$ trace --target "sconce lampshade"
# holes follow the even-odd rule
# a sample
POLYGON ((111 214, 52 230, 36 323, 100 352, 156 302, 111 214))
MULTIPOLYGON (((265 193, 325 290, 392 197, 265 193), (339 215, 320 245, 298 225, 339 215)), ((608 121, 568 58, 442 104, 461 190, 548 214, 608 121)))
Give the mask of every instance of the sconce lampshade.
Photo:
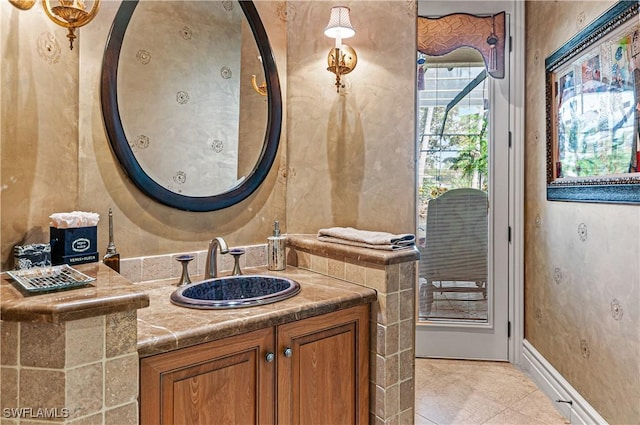
POLYGON ((331 9, 330 21, 324 31, 324 34, 329 37, 339 39, 351 37, 355 35, 355 31, 350 21, 350 9, 345 6, 336 6, 331 9))
POLYGON ((349 46, 342 43, 342 39, 355 36, 355 31, 350 21, 350 9, 345 6, 336 6, 331 9, 330 21, 324 31, 325 35, 335 39, 335 47, 330 51, 327 59, 328 65, 327 70, 335 74, 336 78, 335 86, 338 93, 344 85, 341 81, 341 76, 350 73, 355 67, 357 63, 357 55, 354 49, 349 46))

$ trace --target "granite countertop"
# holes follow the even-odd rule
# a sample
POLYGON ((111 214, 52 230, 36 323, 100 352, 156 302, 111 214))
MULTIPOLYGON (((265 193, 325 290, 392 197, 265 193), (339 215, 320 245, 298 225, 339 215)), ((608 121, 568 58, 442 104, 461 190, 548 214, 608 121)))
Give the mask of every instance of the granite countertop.
MULTIPOLYGON (((149 308, 138 310, 138 353, 142 357, 169 351, 271 326, 293 321, 375 301, 377 296, 376 292, 369 288, 287 265, 287 269, 281 272, 269 271, 264 267, 242 269, 244 274, 264 274, 287 277, 301 284, 301 292, 288 299, 267 305, 223 310, 200 310, 176 306, 170 302, 170 295, 176 288, 176 279, 137 284, 136 286, 148 294, 150 301, 149 308)), ((199 279, 192 277, 192 281, 195 282, 199 279)))
POLYGON ((70 290, 32 295, 24 293, 17 289, 10 276, 6 273, 1 273, 0 288, 0 320, 7 321, 54 323, 75 320, 142 308, 149 306, 149 297, 143 290, 102 263, 89 263, 91 264, 74 265, 73 268, 87 275, 96 279, 87 286, 70 290))
POLYGON ((324 242, 318 240, 316 235, 302 234, 287 234, 287 247, 311 251, 317 254, 336 257, 351 258, 360 261, 383 265, 387 265, 419 260, 420 256, 417 247, 413 246, 409 248, 394 250, 388 250, 364 248, 341 244, 324 242))

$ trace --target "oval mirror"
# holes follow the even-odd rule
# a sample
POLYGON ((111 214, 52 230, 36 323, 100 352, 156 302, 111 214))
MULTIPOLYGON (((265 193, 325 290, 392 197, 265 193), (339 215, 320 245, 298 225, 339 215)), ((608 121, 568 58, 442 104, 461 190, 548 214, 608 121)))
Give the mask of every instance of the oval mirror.
POLYGON ((281 93, 276 66, 266 33, 254 4, 250 1, 150 1, 124 0, 115 16, 105 51, 101 80, 101 101, 105 125, 112 150, 128 176, 143 193, 166 205, 188 211, 213 211, 236 204, 254 192, 266 177, 275 159, 281 130, 282 108, 281 93))

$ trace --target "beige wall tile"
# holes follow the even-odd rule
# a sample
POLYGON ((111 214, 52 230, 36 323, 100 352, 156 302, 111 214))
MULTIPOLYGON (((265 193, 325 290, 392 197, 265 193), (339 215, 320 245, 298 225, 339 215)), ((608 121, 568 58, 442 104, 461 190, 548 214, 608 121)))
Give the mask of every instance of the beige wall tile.
POLYGON ((18 346, 20 326, 19 323, 15 322, 0 321, 0 365, 17 365, 18 357, 18 346))
POLYGON ((105 416, 105 425, 137 425, 138 421, 138 408, 137 403, 132 403, 126 405, 107 410, 106 409, 105 416))
POLYGON ((348 281, 359 284, 365 284, 366 276, 366 272, 365 263, 363 263, 353 259, 347 258, 345 262, 345 279, 348 281))
POLYGON ((62 369, 65 365, 65 324, 26 323, 21 323, 20 342, 20 362, 22 366, 29 366, 47 368, 55 368, 62 369))
POLYGON ((131 258, 125 259, 121 258, 120 265, 120 272, 118 272, 132 282, 142 282, 142 258, 131 258))
POLYGON ((90 415, 98 412, 103 406, 104 389, 103 378, 103 363, 96 363, 71 369, 66 372, 66 407, 70 409, 71 418, 75 418, 90 415))
POLYGON ((400 329, 399 346, 399 350, 402 351, 413 348, 414 346, 415 335, 414 328, 414 323, 413 319, 401 321, 400 324, 400 329))
POLYGON ((34 369, 22 367, 20 371, 19 398, 20 407, 35 408, 59 408, 70 407, 65 399, 65 373, 62 371, 42 369, 34 369))
POLYGON ((397 324, 399 320, 400 310, 400 301, 398 292, 394 292, 392 293, 388 293, 386 297, 386 321, 387 325, 397 324))
POLYGON ((259 245, 254 245, 246 247, 246 262, 248 267, 252 267, 263 266, 267 264, 267 254, 266 245, 263 244, 259 245))
POLYGON ((377 418, 383 418, 385 415, 385 391, 382 386, 373 384, 370 392, 370 396, 374 401, 374 405, 371 407, 377 418))
POLYGON ((396 385, 399 380, 399 355, 397 354, 386 356, 385 361, 385 378, 384 382, 387 389, 391 386, 396 385))
POLYGON ((414 375, 415 366, 415 362, 414 349, 404 351, 400 352, 399 367, 399 379, 402 381, 409 379, 413 379, 414 375))
POLYGON ((385 357, 379 354, 375 353, 371 353, 370 358, 370 369, 371 371, 370 376, 374 383, 382 388, 386 388, 386 366, 385 357))
POLYGON ((404 263, 399 263, 399 280, 400 290, 405 290, 414 289, 417 276, 416 273, 416 262, 408 262, 404 263))
POLYGON ((0 367, 0 409, 20 407, 18 404, 18 368, 0 367))
POLYGON ((69 425, 103 425, 103 412, 87 416, 69 421, 69 425))
POLYGON ((400 415, 399 420, 400 425, 414 425, 415 414, 413 408, 402 412, 400 415))
POLYGON ((390 291, 388 291, 386 278, 386 271, 384 266, 377 265, 371 264, 367 264, 367 266, 365 269, 365 278, 364 283, 366 286, 376 290, 380 294, 385 294, 390 291))
POLYGON ((379 417, 373 414, 370 414, 370 418, 369 425, 384 425, 385 423, 385 421, 379 417))
POLYGON ((138 394, 138 355, 135 353, 130 355, 105 361, 105 406, 111 407, 135 401, 138 394))
POLYGON ((386 420, 397 418, 400 411, 399 409, 400 403, 400 384, 395 384, 385 389, 385 412, 386 420))
POLYGON ((171 277, 171 255, 160 255, 158 256, 154 256, 144 257, 142 260, 142 280, 144 281, 166 279, 171 277))
POLYGON ((287 263, 293 265, 303 269, 310 270, 311 268, 311 255, 309 252, 298 249, 290 251, 291 257, 288 256, 287 263))
POLYGON ((372 351, 384 355, 386 348, 386 341, 385 337, 386 333, 386 326, 382 325, 370 320, 370 347, 372 351))
POLYGON ((395 292, 399 290, 400 267, 399 264, 392 264, 385 267, 386 277, 386 292, 395 292))
POLYGON ((73 367, 83 364, 92 363, 100 360, 104 357, 105 343, 105 321, 104 316, 100 316, 65 323, 66 331, 66 367, 73 367))
POLYGON ((325 255, 311 254, 311 270, 324 275, 328 274, 328 259, 325 255))
POLYGON ((385 338, 385 350, 384 352, 386 356, 392 355, 397 353, 399 348, 399 324, 395 323, 387 326, 385 338))
POLYGON ((106 357, 109 358, 129 353, 136 352, 137 348, 137 312, 133 310, 129 311, 107 315, 105 318, 106 322, 105 334, 106 348, 106 357))
POLYGON ((404 290, 399 293, 400 300, 399 315, 399 320, 404 320, 413 318, 415 314, 414 299, 415 301, 415 291, 412 289, 408 290, 404 290))
POLYGON ((387 313, 386 309, 387 297, 385 294, 378 293, 377 298, 378 299, 371 304, 371 320, 381 324, 386 325, 387 323, 387 313))
POLYGON ((345 261, 344 257, 328 257, 328 275, 340 279, 345 279, 345 261))
POLYGON ((405 411, 409 409, 413 412, 413 407, 415 402, 414 391, 414 380, 408 380, 400 383, 400 411, 405 411))

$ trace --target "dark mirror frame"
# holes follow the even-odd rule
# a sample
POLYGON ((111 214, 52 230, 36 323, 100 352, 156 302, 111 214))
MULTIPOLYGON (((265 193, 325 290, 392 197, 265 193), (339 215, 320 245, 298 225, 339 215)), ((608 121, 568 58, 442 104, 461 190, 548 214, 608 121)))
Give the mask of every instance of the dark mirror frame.
POLYGON ((253 170, 241 184, 226 192, 217 195, 202 197, 185 196, 171 191, 160 185, 148 176, 135 158, 123 129, 118 106, 117 81, 119 58, 124 35, 139 0, 124 0, 116 15, 108 38, 103 61, 101 80, 101 102, 104 121, 111 148, 127 175, 142 192, 161 203, 181 210, 202 212, 222 209, 238 203, 250 196, 260 185, 268 174, 275 159, 279 143, 282 121, 282 104, 280 84, 275 62, 266 32, 256 9, 252 1, 238 1, 250 26, 261 56, 267 85, 268 117, 263 147, 256 165, 253 170))
POLYGON ((547 199, 557 201, 633 204, 640 203, 640 173, 631 173, 627 176, 621 175, 611 176, 607 175, 583 178, 567 178, 559 179, 555 178, 553 158, 554 147, 554 120, 553 115, 555 86, 553 75, 555 71, 615 30, 632 19, 638 19, 639 4, 637 0, 630 1, 624 0, 618 2, 593 22, 588 25, 566 43, 545 59, 546 97, 546 151, 547 173, 547 199))

